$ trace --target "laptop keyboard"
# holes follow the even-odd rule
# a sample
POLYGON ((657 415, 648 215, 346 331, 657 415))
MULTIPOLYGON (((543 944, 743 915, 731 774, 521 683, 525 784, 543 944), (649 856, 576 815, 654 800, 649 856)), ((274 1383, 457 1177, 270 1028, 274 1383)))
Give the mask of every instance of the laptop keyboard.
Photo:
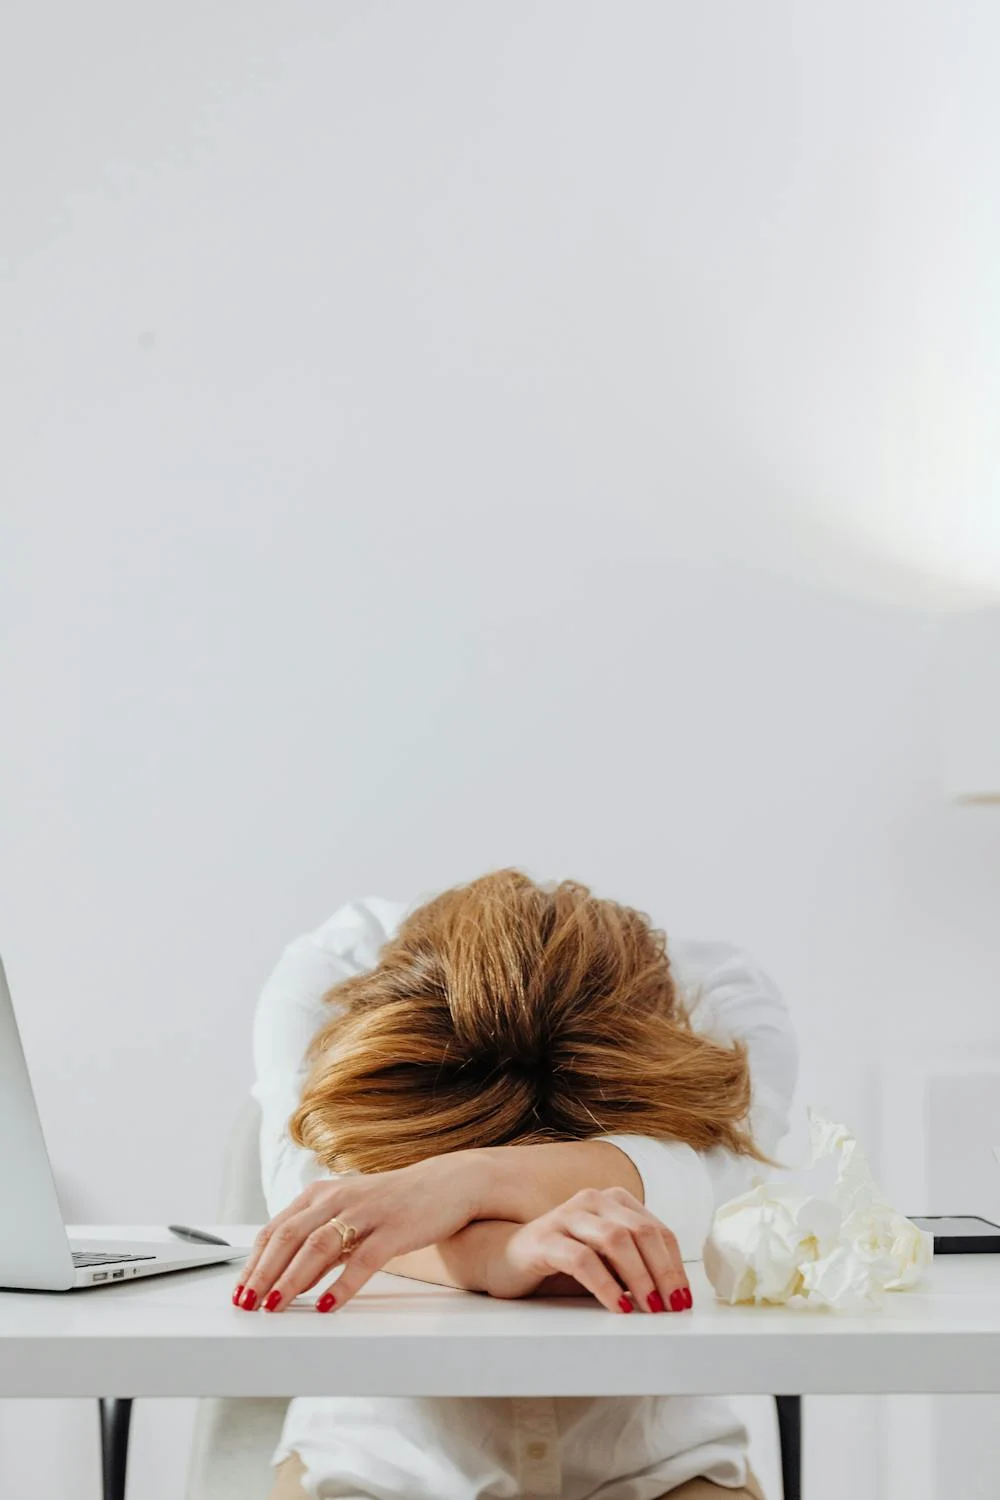
POLYGON ((155 1255, 128 1253, 111 1254, 94 1252, 72 1251, 73 1264, 77 1268, 84 1268, 135 1261, 155 1259, 155 1255))

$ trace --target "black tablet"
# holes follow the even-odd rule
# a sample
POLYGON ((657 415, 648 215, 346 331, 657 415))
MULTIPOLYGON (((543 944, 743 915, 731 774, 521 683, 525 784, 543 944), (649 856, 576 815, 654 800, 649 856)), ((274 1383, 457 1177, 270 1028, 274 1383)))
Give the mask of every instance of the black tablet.
POLYGON ((911 1221, 934 1236, 934 1254, 961 1254, 1000 1253, 1000 1226, 978 1216, 936 1216, 918 1217, 914 1216, 911 1221))

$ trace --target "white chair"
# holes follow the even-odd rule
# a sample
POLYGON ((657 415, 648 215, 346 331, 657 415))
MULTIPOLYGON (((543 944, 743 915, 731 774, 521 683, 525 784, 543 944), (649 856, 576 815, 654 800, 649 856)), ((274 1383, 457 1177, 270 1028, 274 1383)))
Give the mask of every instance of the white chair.
MULTIPOLYGON (((198 1405, 185 1500, 266 1500, 273 1481, 269 1460, 278 1443, 287 1401, 274 1398, 203 1398, 198 1405)), ((260 1182, 259 1109, 255 1101, 247 1099, 232 1130, 226 1152, 219 1217, 221 1224, 262 1223, 268 1218, 260 1182)), ((785 1500, 801 1500, 801 1399, 796 1395, 776 1396, 783 1495, 785 1500)), ((124 1457, 120 1470, 124 1489, 124 1457)))
MULTIPOLYGON (((185 1500, 265 1500, 274 1482, 269 1460, 278 1443, 287 1402, 284 1398, 203 1398, 198 1404, 185 1500)), ((259 1133, 260 1114, 256 1102, 248 1099, 240 1112, 230 1136, 225 1159, 219 1217, 220 1223, 264 1223, 268 1216, 260 1183, 259 1133)))

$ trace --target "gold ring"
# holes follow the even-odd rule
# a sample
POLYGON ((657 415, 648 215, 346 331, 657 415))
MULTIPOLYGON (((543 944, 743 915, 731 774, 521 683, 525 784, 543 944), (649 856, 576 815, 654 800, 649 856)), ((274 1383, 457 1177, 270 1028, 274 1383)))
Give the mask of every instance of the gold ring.
POLYGON ((338 1218, 333 1218, 330 1222, 340 1235, 342 1240, 340 1255, 345 1258, 352 1252, 358 1237, 357 1229, 338 1218))

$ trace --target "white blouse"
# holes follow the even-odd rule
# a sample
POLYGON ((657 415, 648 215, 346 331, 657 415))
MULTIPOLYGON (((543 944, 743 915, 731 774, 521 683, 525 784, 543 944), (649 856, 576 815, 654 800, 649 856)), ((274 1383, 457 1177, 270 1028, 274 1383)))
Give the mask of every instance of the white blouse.
MULTIPOLYGON (((653 1500, 690 1479, 703 1476, 726 1488, 746 1485, 747 1432, 726 1402, 717 1397, 572 1398, 298 1398, 290 1403, 275 1464, 296 1451, 306 1468, 308 1488, 321 1500, 516 1500, 527 1496, 566 1500, 653 1500)), ((299 1103, 310 1041, 331 1014, 322 997, 336 982, 376 965, 380 949, 413 906, 371 898, 344 906, 321 927, 289 944, 261 995, 254 1022, 255 1096, 262 1109, 261 1150, 263 1187, 270 1215, 282 1210, 309 1182, 333 1175, 288 1137, 287 1122, 299 1103)), ((771 1155, 786 1132, 797 1073, 797 1048, 785 1003, 772 983, 744 953, 713 942, 669 943, 672 971, 698 1031, 723 1040, 738 1038, 747 1044, 752 1080, 751 1128, 757 1144, 771 1155)), ((747 1188, 758 1165, 719 1148, 701 1154, 682 1143, 636 1135, 604 1135, 630 1157, 642 1178, 645 1204, 676 1234, 684 1260, 698 1260, 716 1207, 747 1188)))

